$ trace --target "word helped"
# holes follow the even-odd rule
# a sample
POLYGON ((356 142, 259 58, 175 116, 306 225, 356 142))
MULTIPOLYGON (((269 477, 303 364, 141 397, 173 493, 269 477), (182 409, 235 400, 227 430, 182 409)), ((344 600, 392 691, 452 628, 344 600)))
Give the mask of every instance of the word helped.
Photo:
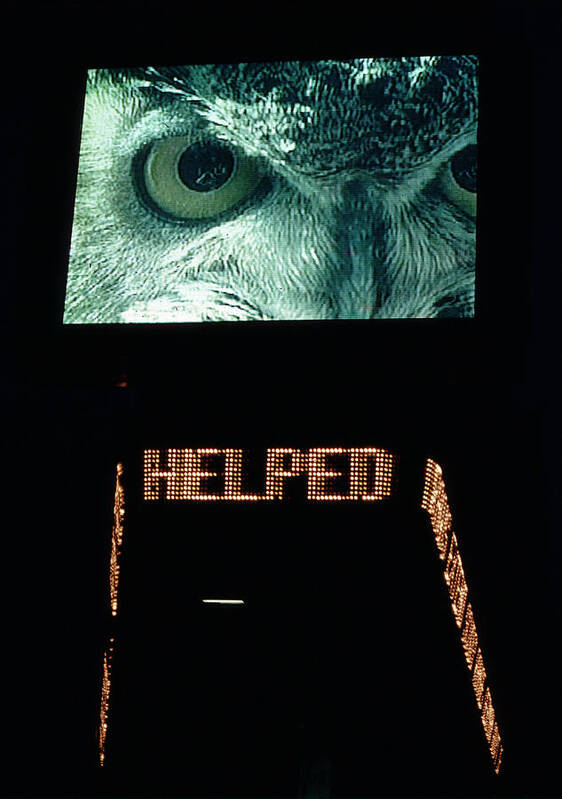
POLYGON ((377 448, 315 448, 305 451, 294 448, 270 448, 266 450, 262 494, 243 488, 243 481, 248 478, 249 471, 244 464, 244 449, 201 448, 197 449, 149 449, 144 451, 144 500, 234 501, 272 501, 286 498, 285 490, 290 479, 306 478, 306 498, 311 501, 378 501, 391 496, 394 458, 390 452, 377 448))

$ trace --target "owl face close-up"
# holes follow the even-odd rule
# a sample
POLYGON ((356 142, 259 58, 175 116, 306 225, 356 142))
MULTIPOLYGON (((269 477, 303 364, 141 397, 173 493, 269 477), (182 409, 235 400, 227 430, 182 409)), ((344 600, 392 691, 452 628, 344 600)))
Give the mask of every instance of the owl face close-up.
POLYGON ((335 61, 259 63, 88 71, 64 319, 68 323, 182 322, 470 317, 474 315, 476 210, 477 62, 476 56, 429 56, 335 61))

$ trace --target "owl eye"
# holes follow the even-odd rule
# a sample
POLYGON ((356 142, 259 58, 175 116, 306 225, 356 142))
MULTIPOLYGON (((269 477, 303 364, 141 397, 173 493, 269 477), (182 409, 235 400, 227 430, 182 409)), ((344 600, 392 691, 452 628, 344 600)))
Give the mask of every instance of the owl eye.
POLYGON ((476 216, 477 200, 477 145, 469 145, 453 156, 447 164, 441 176, 442 185, 445 195, 455 204, 472 217, 476 216))
POLYGON ((194 141, 188 137, 175 137, 154 143, 145 162, 144 171, 144 184, 149 197, 158 209, 178 219, 209 219, 234 208, 249 196, 259 185, 262 175, 256 162, 222 143, 214 141, 194 141))

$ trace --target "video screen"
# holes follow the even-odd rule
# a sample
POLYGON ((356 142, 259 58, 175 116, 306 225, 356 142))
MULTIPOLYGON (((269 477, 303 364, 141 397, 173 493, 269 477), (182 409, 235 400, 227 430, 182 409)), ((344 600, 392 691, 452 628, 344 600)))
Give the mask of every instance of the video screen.
POLYGON ((64 324, 104 324, 474 317, 478 94, 478 57, 464 55, 134 68, 88 70, 64 314, 64 324))

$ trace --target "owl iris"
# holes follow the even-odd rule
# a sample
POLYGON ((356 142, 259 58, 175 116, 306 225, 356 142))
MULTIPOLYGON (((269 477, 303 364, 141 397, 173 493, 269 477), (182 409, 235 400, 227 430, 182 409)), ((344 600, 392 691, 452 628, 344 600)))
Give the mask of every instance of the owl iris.
POLYGON ((158 140, 151 148, 144 166, 144 190, 155 210, 177 220, 198 219, 211 219, 235 208, 252 194, 261 181, 262 175, 256 160, 235 152, 221 142, 212 139, 193 141, 188 135, 158 140))
POLYGON ((234 156, 226 147, 216 143, 198 143, 185 150, 178 163, 178 173, 181 180, 189 189, 200 192, 207 192, 216 190, 223 186, 231 177, 235 166, 234 156))

